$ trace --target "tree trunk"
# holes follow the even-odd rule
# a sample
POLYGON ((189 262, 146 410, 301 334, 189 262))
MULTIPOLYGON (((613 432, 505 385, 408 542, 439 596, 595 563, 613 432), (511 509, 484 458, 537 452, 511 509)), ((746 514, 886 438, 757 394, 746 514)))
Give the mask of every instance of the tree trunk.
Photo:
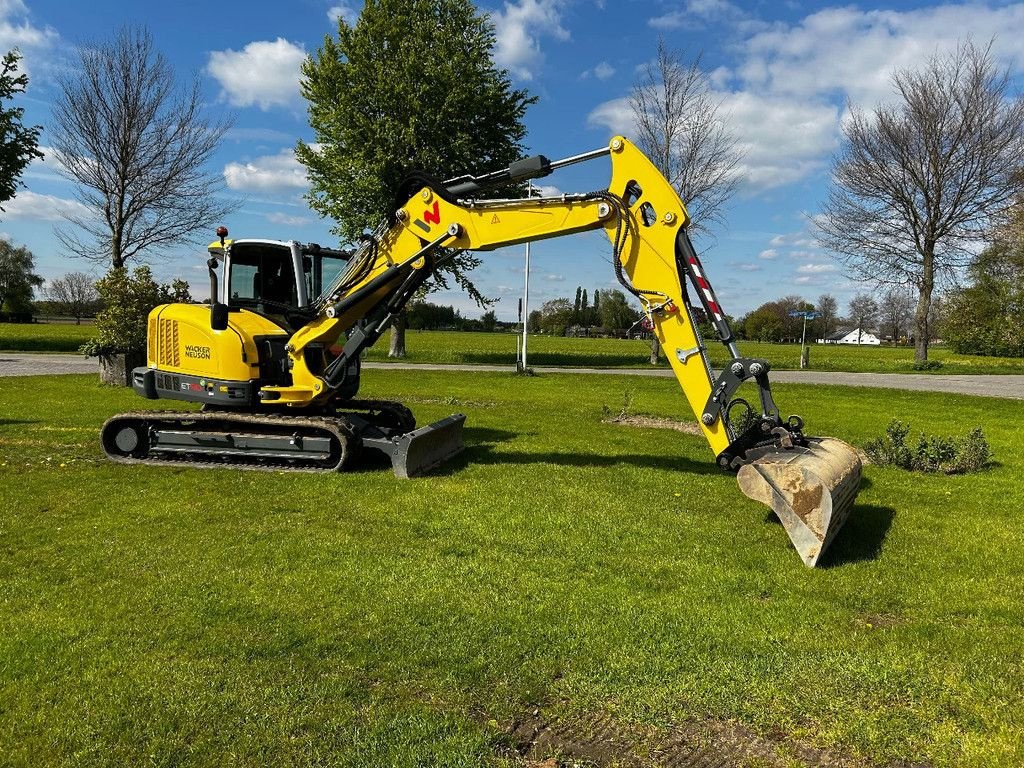
POLYGON ((919 296, 915 313, 915 363, 922 363, 928 361, 928 353, 931 330, 929 326, 929 318, 934 281, 934 257, 933 248, 926 247, 923 256, 922 280, 919 286, 919 296))
POLYGON ((653 335, 651 344, 650 363, 652 365, 657 365, 659 362, 659 355, 661 347, 660 343, 657 337, 653 335))
POLYGON ((124 354, 99 355, 101 384, 120 387, 132 386, 132 369, 146 365, 146 356, 144 352, 132 352, 124 354))
POLYGON ((393 318, 391 326, 390 342, 388 358, 404 358, 406 355, 406 337, 407 319, 404 309, 393 318))

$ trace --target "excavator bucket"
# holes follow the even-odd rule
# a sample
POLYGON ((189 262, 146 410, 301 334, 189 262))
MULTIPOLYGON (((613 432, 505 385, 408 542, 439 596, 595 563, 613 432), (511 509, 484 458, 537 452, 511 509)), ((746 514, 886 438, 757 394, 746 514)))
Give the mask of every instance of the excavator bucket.
POLYGON ((427 473, 459 453, 464 449, 463 428, 466 416, 462 414, 455 414, 437 422, 394 437, 378 438, 363 437, 363 446, 381 451, 389 456, 395 475, 404 479, 427 473))
POLYGON ((775 450, 741 467, 737 477, 740 490, 750 498, 770 506, 779 519, 807 567, 814 567, 849 516, 859 489, 862 470, 861 461, 855 449, 841 440, 826 437, 807 438, 808 445, 775 450))

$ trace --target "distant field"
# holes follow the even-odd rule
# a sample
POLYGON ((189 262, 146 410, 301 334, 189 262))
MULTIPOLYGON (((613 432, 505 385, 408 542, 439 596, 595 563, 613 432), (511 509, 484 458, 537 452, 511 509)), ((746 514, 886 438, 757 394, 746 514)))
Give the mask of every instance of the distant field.
MULTIPOLYGON (((528 363, 532 366, 564 366, 629 368, 649 366, 649 341, 635 340, 575 338, 531 336, 528 341, 528 363)), ((517 336, 506 333, 476 333, 409 331, 407 335, 407 363, 514 364, 517 336)), ((810 351, 811 366, 813 370, 886 373, 913 372, 914 350, 907 347, 860 347, 833 345, 812 345, 810 351)), ((964 374, 978 373, 995 374, 1009 373, 1024 374, 1024 359, 960 355, 941 347, 932 347, 930 358, 942 363, 939 373, 964 374)), ((739 348, 742 355, 768 359, 777 370, 799 369, 800 345, 772 344, 740 341, 739 348)), ((385 335, 369 353, 368 360, 386 361, 389 339, 385 335)), ((719 342, 708 342, 713 365, 722 366, 727 358, 727 352, 719 342)))
POLYGON ((91 324, 76 325, 72 323, 45 323, 23 324, 0 323, 0 351, 76 352, 81 345, 95 334, 95 327, 91 324))
MULTIPOLYGON (((528 338, 528 361, 531 366, 553 366, 619 368, 649 367, 649 342, 637 340, 549 337, 538 335, 528 338)), ((514 365, 517 335, 508 333, 408 331, 406 362, 416 363, 514 365)), ((833 345, 811 345, 811 369, 824 371, 875 372, 887 373, 913 372, 914 349, 906 347, 860 347, 833 345)), ((30 351, 75 352, 94 332, 92 325, 38 324, 0 324, 0 351, 30 351)), ((960 355, 942 347, 932 347, 930 358, 943 364, 936 372, 952 374, 1024 374, 1024 358, 1000 358, 960 355)), ((768 359, 777 370, 799 369, 800 345, 739 342, 740 354, 768 359)), ((389 338, 386 334, 368 354, 367 359, 386 362, 389 338)), ((708 342, 714 366, 722 366, 728 355, 720 343, 708 342)))

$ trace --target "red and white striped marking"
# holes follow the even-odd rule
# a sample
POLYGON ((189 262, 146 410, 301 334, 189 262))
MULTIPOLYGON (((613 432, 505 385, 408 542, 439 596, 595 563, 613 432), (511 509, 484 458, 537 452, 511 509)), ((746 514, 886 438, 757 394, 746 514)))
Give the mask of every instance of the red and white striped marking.
POLYGON ((721 321, 723 316, 711 287, 701 272, 700 264, 694 256, 690 256, 688 260, 699 287, 703 291, 708 307, 714 315, 715 320, 721 321))

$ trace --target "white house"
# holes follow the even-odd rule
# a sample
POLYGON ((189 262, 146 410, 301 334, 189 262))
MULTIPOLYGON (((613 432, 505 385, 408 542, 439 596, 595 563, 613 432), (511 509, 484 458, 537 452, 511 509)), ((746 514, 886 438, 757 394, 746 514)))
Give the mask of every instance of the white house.
POLYGON ((880 345, 881 340, 872 333, 855 328, 847 331, 841 331, 825 339, 819 339, 817 343, 834 344, 873 345, 880 345))

